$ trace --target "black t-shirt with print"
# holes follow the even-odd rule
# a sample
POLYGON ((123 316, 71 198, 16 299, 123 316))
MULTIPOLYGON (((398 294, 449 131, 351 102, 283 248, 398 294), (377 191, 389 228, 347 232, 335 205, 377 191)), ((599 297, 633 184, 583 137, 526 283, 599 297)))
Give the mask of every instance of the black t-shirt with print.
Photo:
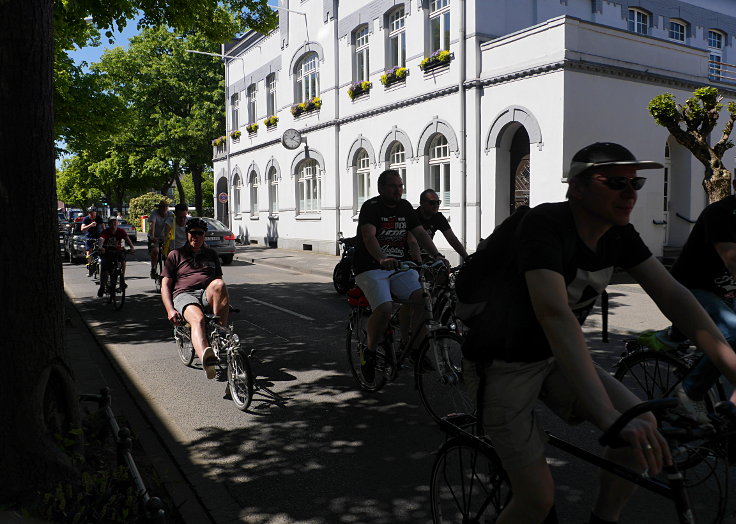
POLYGON ((354 261, 354 269, 356 274, 366 271, 380 268, 380 264, 368 252, 363 242, 361 230, 361 225, 372 224, 376 229, 376 237, 385 257, 403 259, 408 256, 407 240, 407 233, 419 225, 416 213, 408 201, 401 199, 394 208, 384 204, 379 195, 368 200, 362 205, 359 215, 357 234, 357 243, 354 261))
POLYGON ((707 206, 700 215, 685 244, 680 255, 672 268, 672 274, 677 280, 690 289, 701 289, 712 292, 723 298, 736 298, 736 281, 730 273, 713 245, 720 242, 736 242, 736 196, 731 195, 723 199, 707 206))
POLYGON ((568 303, 581 325, 609 282, 615 267, 632 268, 652 255, 632 225, 611 227, 600 240, 596 252, 591 251, 578 236, 568 202, 540 204, 526 214, 515 233, 514 245, 515 261, 499 283, 484 312, 484 321, 476 328, 471 329, 463 349, 466 357, 472 360, 491 360, 495 358, 515 362, 536 362, 552 356, 551 348, 534 312, 524 276, 525 272, 537 269, 547 269, 562 274, 567 288, 568 303))
POLYGON ((434 214, 429 218, 425 218, 421 212, 421 208, 416 208, 417 218, 432 239, 436 231, 444 232, 451 228, 450 227, 449 223, 442 213, 438 212, 434 214))

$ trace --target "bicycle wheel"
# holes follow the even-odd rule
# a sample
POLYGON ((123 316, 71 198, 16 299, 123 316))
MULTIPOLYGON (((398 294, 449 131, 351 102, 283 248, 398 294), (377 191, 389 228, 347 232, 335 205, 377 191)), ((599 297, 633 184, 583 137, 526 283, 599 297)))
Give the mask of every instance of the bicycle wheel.
POLYGON ((415 378, 422 404, 430 416, 438 423, 445 416, 451 413, 464 413, 471 414, 475 413, 475 398, 467 390, 463 379, 462 364, 462 338, 449 330, 436 331, 431 337, 426 337, 421 346, 415 369, 415 378))
POLYGON ((253 394, 253 383, 254 381, 249 361, 249 358, 245 350, 241 348, 237 348, 231 352, 228 363, 227 372, 228 384, 233 402, 242 411, 246 411, 251 403, 253 394))
POLYGON ((684 362, 666 353, 643 350, 630 353, 619 361, 614 377, 625 385, 642 400, 650 400, 674 396, 676 390, 689 368, 684 362))
POLYGON ((189 335, 184 327, 180 326, 174 326, 174 337, 180 358, 184 365, 190 367, 193 361, 195 356, 194 349, 189 335))
POLYGON ((430 487, 430 501, 434 524, 475 523, 480 524, 494 523, 511 498, 511 487, 505 472, 495 452, 491 449, 486 449, 474 441, 458 437, 447 441, 440 450, 433 466, 430 487))
POLYGON ((367 324, 368 316, 364 308, 360 307, 355 307, 351 313, 348 323, 346 335, 346 348, 348 361, 352 375, 358 384, 360 388, 366 391, 377 391, 381 389, 386 382, 386 376, 382 373, 376 371, 373 380, 369 381, 363 376, 363 353, 366 347, 367 339, 367 324))
POLYGON ((114 275, 111 275, 111 281, 112 287, 114 291, 113 298, 113 305, 115 310, 121 310, 125 302, 126 291, 123 286, 117 286, 120 282, 119 273, 116 271, 114 275))
POLYGON ((350 286, 351 277, 350 273, 350 269, 341 262, 335 266, 333 273, 333 286, 338 294, 345 295, 352 286, 350 286))

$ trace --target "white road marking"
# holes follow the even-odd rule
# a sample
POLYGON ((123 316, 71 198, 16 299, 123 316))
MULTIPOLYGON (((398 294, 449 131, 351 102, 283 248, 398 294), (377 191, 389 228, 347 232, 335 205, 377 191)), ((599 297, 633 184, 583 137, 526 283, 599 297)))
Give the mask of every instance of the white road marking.
POLYGON ((313 318, 276 305, 263 301, 256 299, 252 297, 245 296, 244 298, 246 299, 274 309, 278 310, 297 317, 305 320, 312 321, 316 320, 313 318))

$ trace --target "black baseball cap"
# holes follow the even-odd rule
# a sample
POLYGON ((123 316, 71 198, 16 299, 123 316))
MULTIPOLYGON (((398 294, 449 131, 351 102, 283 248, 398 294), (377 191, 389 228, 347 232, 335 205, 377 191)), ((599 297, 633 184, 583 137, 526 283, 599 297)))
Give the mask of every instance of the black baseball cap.
POLYGON ((609 142, 597 142, 583 148, 574 155, 571 162, 570 167, 564 180, 565 182, 575 177, 586 173, 593 168, 613 166, 630 166, 637 170, 650 169, 658 169, 664 166, 658 162, 637 160, 631 152, 626 148, 618 144, 609 142))

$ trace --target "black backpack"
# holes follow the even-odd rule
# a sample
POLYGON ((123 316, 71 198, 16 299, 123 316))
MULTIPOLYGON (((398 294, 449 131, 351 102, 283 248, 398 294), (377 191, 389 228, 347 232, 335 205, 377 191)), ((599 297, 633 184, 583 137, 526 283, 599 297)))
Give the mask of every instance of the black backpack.
POLYGON ((465 324, 472 329, 474 321, 484 310, 487 302, 498 282, 498 278, 503 278, 504 271, 514 262, 513 243, 515 233, 524 216, 531 208, 525 205, 518 208, 500 224, 496 227, 490 236, 480 242, 475 252, 467 257, 458 270, 455 280, 455 289, 457 300, 454 314, 465 324))

